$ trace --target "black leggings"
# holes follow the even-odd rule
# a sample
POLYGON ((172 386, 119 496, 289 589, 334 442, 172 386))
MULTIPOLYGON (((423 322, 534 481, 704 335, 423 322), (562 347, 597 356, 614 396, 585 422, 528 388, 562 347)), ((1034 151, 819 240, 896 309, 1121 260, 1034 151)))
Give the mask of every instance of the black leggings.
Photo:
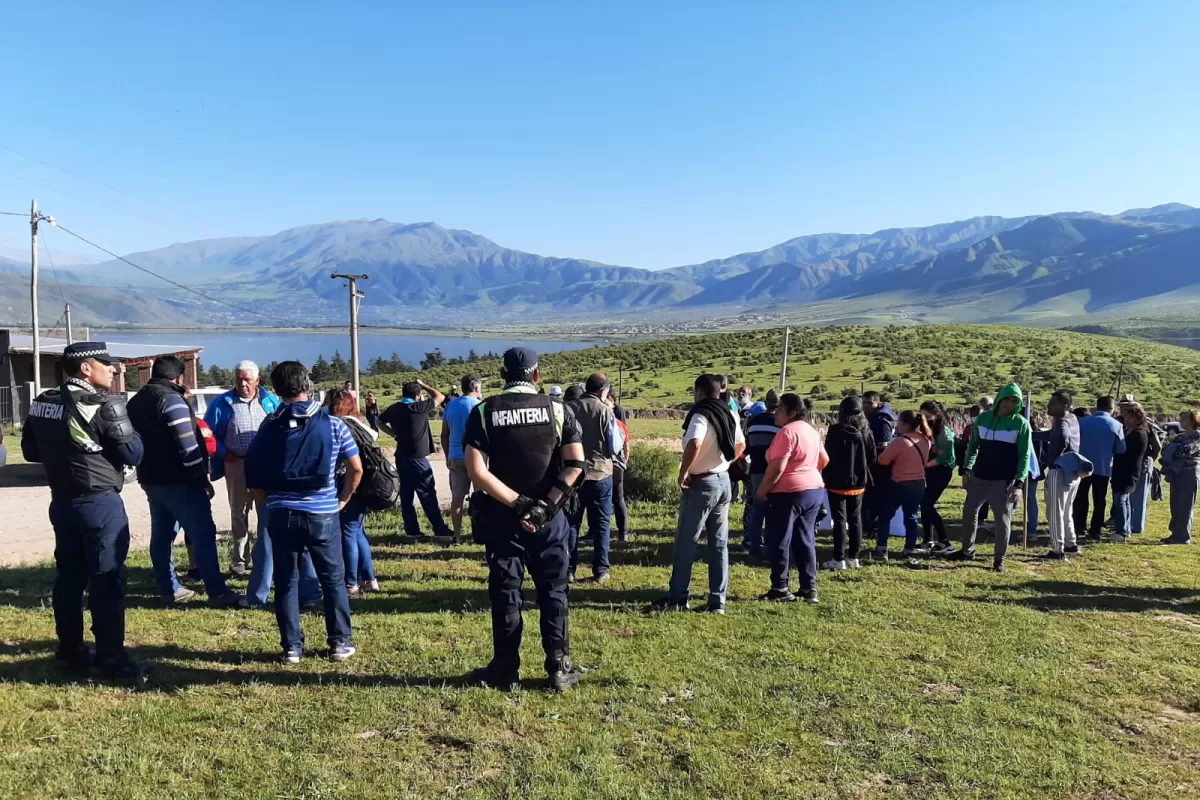
POLYGON ((936 504, 952 479, 953 471, 952 467, 939 465, 926 469, 926 486, 922 500, 921 509, 924 542, 928 543, 932 541, 931 530, 936 530, 937 536, 936 541, 941 542, 949 541, 942 517, 936 509, 936 504))

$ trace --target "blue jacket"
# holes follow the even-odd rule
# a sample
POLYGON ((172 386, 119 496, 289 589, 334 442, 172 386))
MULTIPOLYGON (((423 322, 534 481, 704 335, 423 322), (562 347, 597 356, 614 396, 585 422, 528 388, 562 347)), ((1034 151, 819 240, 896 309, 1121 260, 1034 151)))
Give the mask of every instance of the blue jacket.
POLYGON ((1075 452, 1071 451, 1066 451, 1059 456, 1054 463, 1054 467, 1065 471, 1071 473, 1071 480, 1074 480, 1075 476, 1082 472, 1089 473, 1093 468, 1093 464, 1087 459, 1075 452))
POLYGON ((888 402, 886 402, 868 416, 868 425, 874 439, 877 453, 881 453, 894 437, 894 432, 898 417, 888 402))
POLYGON ((1097 412, 1080 420, 1080 454, 1094 465, 1094 475, 1112 477, 1113 455, 1125 452, 1124 426, 1110 414, 1103 412, 1097 412))
MULTIPOLYGON (((210 460, 211 479, 215 481, 223 478, 225 472, 224 461, 226 453, 225 440, 228 425, 232 415, 232 403, 237 391, 230 390, 213 401, 208 407, 205 414, 205 421, 211 429, 217 442, 217 451, 210 460)), ((260 386, 258 390, 259 401, 267 415, 275 412, 281 405, 280 398, 260 386)))

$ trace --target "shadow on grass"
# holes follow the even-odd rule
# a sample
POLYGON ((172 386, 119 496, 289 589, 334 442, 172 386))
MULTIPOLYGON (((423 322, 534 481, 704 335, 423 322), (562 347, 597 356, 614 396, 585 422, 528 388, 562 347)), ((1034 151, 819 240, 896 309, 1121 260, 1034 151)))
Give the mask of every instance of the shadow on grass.
MULTIPOLYGON (((266 664, 275 660, 271 657, 232 659, 215 658, 223 654, 188 651, 180 648, 145 646, 130 651, 139 659, 148 661, 149 670, 143 683, 115 682, 110 685, 130 687, 142 692, 171 692, 199 686, 233 685, 310 686, 339 686, 355 688, 467 688, 481 686, 469 675, 370 675, 337 671, 310 671, 303 666, 267 668, 266 664), (178 664, 176 660, 229 664, 227 669, 178 664), (248 663, 255 666, 247 670, 239 665, 248 663)), ((0 684, 51 685, 58 686, 95 684, 108 686, 98 672, 71 670, 54 661, 49 652, 53 650, 54 642, 38 642, 24 644, 24 653, 35 651, 33 656, 0 664, 0 684)), ((519 683, 525 689, 547 688, 545 680, 527 679, 519 683)), ((316 659, 318 654, 313 653, 305 658, 316 659)))
POLYGON ((1200 613, 1200 601, 1196 600, 1197 590, 1188 588, 1142 587, 1136 586, 1103 586, 1071 581, 1038 580, 1009 586, 1005 585, 970 583, 967 587, 985 592, 986 596, 963 597, 959 599, 1022 606, 1043 611, 1095 610, 1140 613, 1148 611, 1163 610, 1196 614, 1200 613), (1033 592, 1035 596, 1004 596, 1033 592))

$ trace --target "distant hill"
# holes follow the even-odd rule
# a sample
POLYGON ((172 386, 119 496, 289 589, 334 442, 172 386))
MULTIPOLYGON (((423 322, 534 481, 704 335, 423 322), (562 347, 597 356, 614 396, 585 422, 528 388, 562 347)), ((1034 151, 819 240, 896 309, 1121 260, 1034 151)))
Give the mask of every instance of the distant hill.
MULTIPOLYGON (((905 315, 920 318, 923 305, 936 304, 941 318, 1014 321, 1052 309, 1060 316, 1081 316, 1130 301, 1152 302, 1160 296, 1200 288, 1194 244, 1200 225, 1200 209, 1173 202, 1111 216, 1085 212, 1014 218, 986 216, 924 227, 887 229, 868 234, 825 233, 798 237, 767 249, 692 265, 655 271, 567 257, 550 257, 509 249, 470 231, 445 228, 433 222, 402 224, 381 219, 340 221, 292 228, 267 237, 237 237, 184 243, 128 256, 133 262, 213 296, 258 310, 269 321, 303 324, 338 321, 343 315, 345 287, 329 277, 332 272, 368 273, 363 321, 394 324, 472 322, 553 316, 621 317, 644 324, 646 312, 732 314, 852 299, 857 317, 903 305, 905 315), (1146 278, 1122 281, 1121 272, 1137 268, 1146 278)), ((158 322, 163 315, 176 317, 176 324, 245 323, 265 321, 171 288, 116 260, 72 268, 72 292, 86 312, 81 324, 158 322), (108 291, 120 288, 126 301, 114 304, 108 291)), ((20 275, 24 265, 0 263, 0 274, 20 275)))

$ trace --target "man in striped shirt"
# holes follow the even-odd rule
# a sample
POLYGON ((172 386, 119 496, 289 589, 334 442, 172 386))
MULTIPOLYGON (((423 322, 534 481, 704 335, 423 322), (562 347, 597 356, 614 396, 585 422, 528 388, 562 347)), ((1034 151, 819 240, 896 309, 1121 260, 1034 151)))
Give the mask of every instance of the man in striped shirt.
MULTIPOLYGON (((322 464, 313 463, 311 477, 321 479, 321 488, 307 491, 265 491, 252 484, 252 490, 265 504, 268 522, 262 536, 266 537, 272 564, 263 567, 274 570, 275 608, 285 664, 298 664, 304 651, 304 638, 299 619, 298 574, 303 570, 305 553, 309 554, 322 590, 330 661, 342 662, 354 655, 349 602, 345 581, 339 513, 352 497, 364 473, 358 449, 345 422, 324 410, 318 401, 308 399, 311 388, 307 369, 297 361, 284 361, 271 372, 271 384, 283 403, 278 417, 269 418, 262 431, 273 425, 305 428, 305 435, 315 434, 312 449, 300 449, 296 463, 306 463, 302 457, 313 452, 320 454, 319 439, 329 446, 329 462, 322 464), (343 460, 348 468, 339 493, 335 485, 336 467, 343 460), (329 426, 327 430, 308 428, 319 425, 329 426)), ((284 454, 263 452, 265 445, 278 440, 269 436, 256 440, 247 455, 247 476, 269 473, 272 480, 292 466, 283 464, 284 454), (259 458, 269 466, 260 471, 259 458)))
POLYGON ((136 471, 149 503, 151 520, 150 554, 156 584, 162 598, 169 603, 182 603, 195 593, 180 586, 175 574, 172 549, 179 528, 183 529, 192 545, 210 603, 216 607, 246 607, 245 598, 228 589, 219 567, 216 548, 216 531, 211 505, 214 490, 208 476, 208 458, 206 448, 197 434, 198 426, 194 411, 184 397, 184 362, 175 356, 163 356, 154 361, 149 382, 128 404, 129 417, 142 439, 146 454, 136 471))

